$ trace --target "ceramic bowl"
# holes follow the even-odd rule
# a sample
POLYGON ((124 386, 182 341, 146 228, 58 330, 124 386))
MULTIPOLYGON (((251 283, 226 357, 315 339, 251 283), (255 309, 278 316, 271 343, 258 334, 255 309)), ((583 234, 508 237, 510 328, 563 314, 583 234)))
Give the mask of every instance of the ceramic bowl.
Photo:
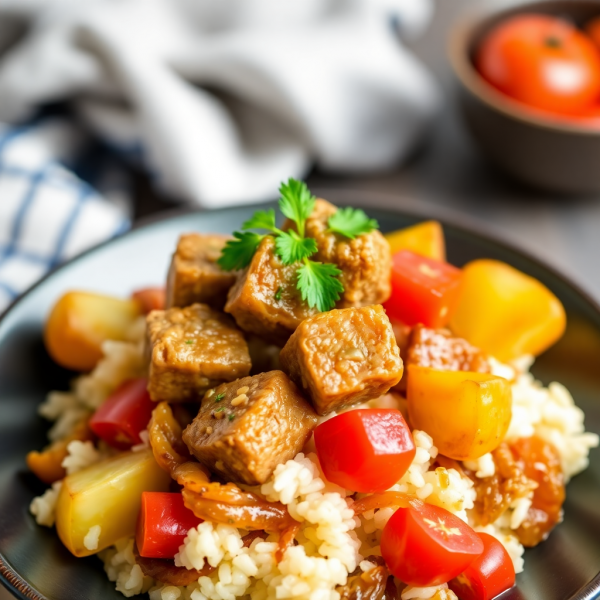
POLYGON ((600 3, 593 0, 554 0, 522 3, 490 13, 471 15, 456 26, 450 38, 449 55, 453 69, 459 82, 459 106, 468 130, 490 160, 506 173, 530 186, 559 193, 581 194, 600 191, 600 129, 538 115, 494 88, 481 77, 474 66, 474 55, 481 41, 494 26, 515 15, 534 12, 564 17, 579 25, 600 14, 600 3))

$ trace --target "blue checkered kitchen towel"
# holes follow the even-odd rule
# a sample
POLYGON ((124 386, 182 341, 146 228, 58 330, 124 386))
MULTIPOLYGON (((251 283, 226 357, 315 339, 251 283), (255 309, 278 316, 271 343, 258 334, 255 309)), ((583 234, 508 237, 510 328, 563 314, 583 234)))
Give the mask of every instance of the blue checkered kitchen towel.
POLYGON ((75 161, 88 141, 78 129, 63 118, 49 118, 24 126, 12 127, 0 124, 0 313, 21 292, 30 286, 49 269, 85 249, 126 229, 129 225, 129 212, 118 187, 110 186, 103 195, 65 166, 79 167, 75 161))

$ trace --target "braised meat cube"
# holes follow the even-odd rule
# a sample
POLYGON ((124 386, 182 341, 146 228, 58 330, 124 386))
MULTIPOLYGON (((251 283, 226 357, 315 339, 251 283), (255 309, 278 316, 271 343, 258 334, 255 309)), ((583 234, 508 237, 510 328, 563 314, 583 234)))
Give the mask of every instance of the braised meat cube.
POLYGON ((172 258, 167 280, 167 307, 184 307, 196 303, 204 303, 221 310, 225 304, 228 292, 235 281, 235 274, 223 271, 218 265, 217 261, 228 237, 223 235, 190 233, 183 235, 179 239, 176 250, 172 258))
POLYGON ((184 308, 173 308, 163 311, 152 311, 147 317, 147 353, 149 357, 149 379, 148 390, 152 400, 174 402, 196 400, 210 388, 225 382, 232 381, 249 373, 251 364, 248 348, 243 335, 228 316, 203 304, 194 304, 184 308))
POLYGON ((236 283, 230 290, 225 311, 233 315, 239 327, 245 331, 259 335, 268 341, 282 346, 304 318, 317 313, 316 309, 310 309, 302 300, 296 286, 296 277, 297 265, 284 265, 274 253, 275 243, 272 237, 266 237, 261 242, 249 266, 241 272, 236 283))
POLYGON ((409 337, 409 344, 405 359, 407 365, 411 364, 443 370, 466 371, 489 373, 491 369, 488 360, 484 353, 461 338, 452 336, 450 331, 443 329, 429 329, 420 324, 414 327, 409 337))
MULTIPOLYGON (((337 308, 356 307, 382 303, 389 299, 391 292, 391 253, 389 244, 380 232, 376 230, 359 236, 352 240, 329 231, 328 218, 337 211, 337 207, 322 199, 318 199, 313 212, 306 222, 306 236, 315 238, 318 246, 318 252, 310 258, 323 262, 336 264, 342 272, 340 278, 345 290, 337 304, 337 308)), ((288 229, 295 227, 289 219, 283 227, 288 229)))
POLYGON ((310 398, 318 414, 323 415, 346 406, 379 397, 400 381, 403 371, 403 364, 390 322, 382 305, 357 308, 337 309, 308 318, 301 323, 281 352, 280 361, 282 368, 310 398))
POLYGON ((308 402, 302 396, 293 382, 282 371, 270 371, 222 385, 207 392, 202 402, 199 413, 191 424, 184 430, 183 439, 190 451, 201 463, 227 480, 254 485, 263 483, 270 477, 277 466, 291 459, 301 450, 317 423, 316 414, 308 402))

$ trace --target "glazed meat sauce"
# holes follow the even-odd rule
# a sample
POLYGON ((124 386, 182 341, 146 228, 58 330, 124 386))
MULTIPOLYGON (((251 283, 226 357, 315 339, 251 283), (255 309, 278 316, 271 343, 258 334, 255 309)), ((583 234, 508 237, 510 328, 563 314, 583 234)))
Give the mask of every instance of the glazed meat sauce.
POLYGON ((280 358, 282 369, 308 394, 318 414, 323 415, 355 403, 364 402, 383 395, 401 379, 403 371, 403 365, 390 323, 381 305, 334 310, 303 320, 281 352, 280 358))
POLYGON ((234 283, 236 278, 234 273, 225 272, 218 266, 217 261, 229 236, 213 234, 205 234, 190 233, 181 236, 171 262, 167 279, 167 307, 184 307, 196 303, 205 303, 221 311, 226 301, 228 291, 234 283))
MULTIPOLYGON (((372 304, 380 304, 388 300, 391 294, 391 254, 389 243, 377 229, 352 240, 331 232, 328 225, 328 218, 337 211, 337 207, 322 199, 318 199, 313 212, 306 222, 306 234, 316 240, 318 248, 315 260, 336 264, 342 272, 341 279, 344 286, 344 292, 337 305, 338 308, 366 306, 372 304)), ((284 225, 284 230, 295 227, 289 219, 284 225)))
POLYGON ((249 266, 241 272, 236 283, 230 291, 225 310, 232 315, 240 328, 249 333, 253 333, 270 342, 282 346, 298 326, 302 320, 317 313, 316 309, 310 309, 302 300, 296 286, 296 273, 297 265, 283 265, 279 257, 274 254, 275 244, 273 238, 267 236, 261 243, 249 266))
POLYGON ((249 373, 251 364, 247 346, 242 333, 228 316, 203 304, 195 304, 184 308, 172 308, 165 311, 152 311, 147 317, 147 352, 149 363, 149 379, 148 390, 152 400, 159 401, 181 402, 198 400, 206 390, 221 383, 234 380, 249 373))
POLYGON ((503 443, 492 453, 497 471, 493 476, 481 479, 472 476, 477 494, 475 509, 479 523, 483 525, 493 522, 508 508, 515 499, 524 497, 533 492, 532 504, 523 522, 515 532, 521 543, 527 547, 533 547, 548 537, 551 530, 562 519, 562 506, 565 496, 565 484, 558 454, 555 448, 549 443, 536 436, 521 438, 510 443, 503 443))
POLYGON ((205 395, 197 417, 183 432, 183 439, 190 451, 201 463, 229 480, 255 485, 266 481, 278 465, 292 458, 301 450, 317 423, 317 417, 311 406, 302 396, 293 382, 282 371, 272 371, 219 386, 205 395))
POLYGON ((430 329, 418 324, 412 330, 408 339, 408 347, 405 361, 407 365, 413 364, 442 370, 467 371, 489 373, 491 369, 485 354, 461 338, 453 336, 450 331, 443 329, 430 329))

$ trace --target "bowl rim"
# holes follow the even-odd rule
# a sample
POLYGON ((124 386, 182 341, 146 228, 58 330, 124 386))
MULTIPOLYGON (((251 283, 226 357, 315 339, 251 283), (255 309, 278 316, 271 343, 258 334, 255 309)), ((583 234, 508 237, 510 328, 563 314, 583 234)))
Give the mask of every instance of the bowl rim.
MULTIPOLYGON (((457 78, 467 90, 481 101, 507 117, 535 127, 560 133, 580 135, 588 137, 600 137, 600 127, 594 128, 577 123, 554 121, 550 118, 533 112, 528 112, 525 105, 496 89, 478 73, 469 56, 468 48, 477 29, 489 21, 513 15, 535 12, 537 6, 548 5, 549 0, 536 0, 525 4, 512 3, 499 9, 475 9, 462 16, 453 26, 448 38, 447 49, 450 64, 457 78)), ((600 17, 600 4, 592 0, 581 0, 598 7, 598 14, 600 17)))
MULTIPOLYGON (((460 232, 500 246, 543 269, 579 295, 600 320, 600 303, 577 283, 541 258, 491 230, 488 226, 467 215, 440 207, 424 207, 419 209, 403 206, 394 207, 401 198, 389 193, 321 186, 314 186, 314 193, 319 197, 325 197, 329 194, 339 194, 348 199, 348 204, 401 214, 416 219, 429 220, 434 219, 460 232)), ((156 213, 137 220, 130 229, 92 247, 48 271, 45 275, 12 301, 0 315, 0 326, 21 301, 32 293, 54 274, 121 239, 133 235, 140 230, 152 227, 162 222, 187 215, 211 212, 227 213, 250 207, 263 207, 273 202, 266 202, 226 207, 218 209, 204 210, 192 207, 181 207, 156 213)), ((11 566, 4 556, 0 553, 0 584, 20 600, 50 600, 37 590, 11 566)), ((593 578, 573 593, 569 600, 600 600, 600 570, 593 578)))

